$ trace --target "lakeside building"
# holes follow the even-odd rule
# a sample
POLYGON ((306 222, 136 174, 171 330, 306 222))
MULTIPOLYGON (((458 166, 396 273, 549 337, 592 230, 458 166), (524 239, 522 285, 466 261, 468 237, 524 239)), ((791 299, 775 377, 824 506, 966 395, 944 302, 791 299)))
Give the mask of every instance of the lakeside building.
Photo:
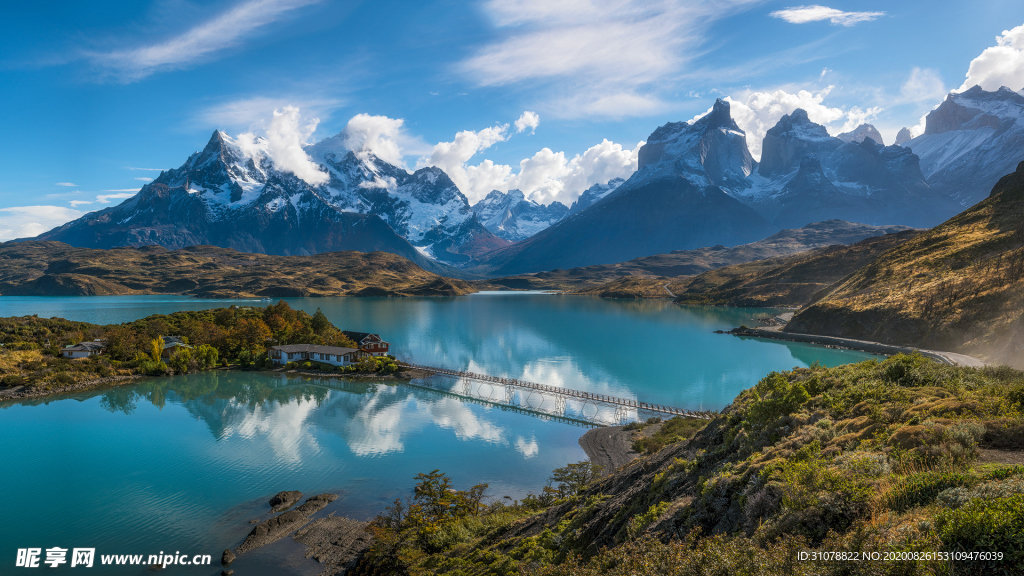
POLYGON ((192 349, 192 346, 185 344, 181 338, 176 336, 162 336, 163 347, 161 353, 161 358, 165 359, 169 359, 178 348, 192 349))
POLYGON ((93 341, 83 342, 73 345, 69 345, 61 350, 61 355, 66 358, 84 358, 101 354, 105 349, 105 344, 99 339, 93 341))
POLYGON ((346 366, 356 363, 365 353, 358 349, 309 344, 273 345, 268 350, 269 356, 275 365, 282 365, 288 362, 315 361, 338 366, 346 366))
POLYGON ((389 349, 389 343, 383 340, 379 334, 348 331, 341 331, 345 336, 354 341, 362 352, 372 356, 387 356, 389 349))

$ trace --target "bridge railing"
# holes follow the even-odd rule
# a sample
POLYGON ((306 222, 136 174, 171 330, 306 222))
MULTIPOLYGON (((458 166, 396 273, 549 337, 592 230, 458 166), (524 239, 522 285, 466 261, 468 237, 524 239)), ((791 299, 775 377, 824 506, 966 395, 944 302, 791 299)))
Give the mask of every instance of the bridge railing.
POLYGON ((487 375, 404 362, 400 365, 437 374, 470 379, 541 391, 553 394, 616 405, 630 407, 651 412, 669 414, 702 419, 712 419, 717 413, 710 411, 696 411, 680 408, 642 402, 635 399, 622 398, 613 396, 557 387, 510 378, 487 375))

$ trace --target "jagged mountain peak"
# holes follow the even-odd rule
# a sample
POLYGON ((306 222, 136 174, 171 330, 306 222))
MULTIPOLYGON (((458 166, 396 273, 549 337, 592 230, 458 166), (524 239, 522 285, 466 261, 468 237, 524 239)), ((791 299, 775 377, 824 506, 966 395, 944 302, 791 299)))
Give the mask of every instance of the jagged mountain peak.
POLYGON ((680 122, 665 124, 653 132, 638 154, 638 172, 626 182, 625 186, 638 185, 649 179, 683 177, 702 190, 712 185, 743 188, 747 186, 745 180, 757 165, 747 149, 745 134, 732 119, 728 102, 718 99, 709 113, 692 123, 680 122))
POLYGON ((731 108, 729 102, 718 98, 715 102, 710 113, 692 123, 694 127, 701 127, 705 129, 723 128, 723 129, 743 132, 735 122, 731 116, 731 108))
POLYGON ((758 170, 759 174, 769 178, 787 174, 798 168, 802 158, 809 155, 822 159, 826 158, 843 143, 830 135, 825 127, 810 120, 805 110, 798 108, 788 115, 784 115, 775 126, 768 130, 762 144, 762 155, 758 170))
POLYGON ((522 190, 512 189, 507 192, 493 191, 471 208, 484 226, 492 233, 511 242, 516 242, 527 238, 549 227, 566 216, 570 208, 557 201, 545 206, 526 198, 522 190))
POLYGON ((912 139, 912 135, 908 127, 903 127, 897 134, 894 144, 898 146, 903 146, 907 142, 908 142, 912 139))
POLYGON ((876 143, 884 145, 882 137, 876 128, 870 124, 865 123, 858 126, 852 131, 839 134, 836 137, 844 142, 860 143, 866 138, 870 138, 876 143))

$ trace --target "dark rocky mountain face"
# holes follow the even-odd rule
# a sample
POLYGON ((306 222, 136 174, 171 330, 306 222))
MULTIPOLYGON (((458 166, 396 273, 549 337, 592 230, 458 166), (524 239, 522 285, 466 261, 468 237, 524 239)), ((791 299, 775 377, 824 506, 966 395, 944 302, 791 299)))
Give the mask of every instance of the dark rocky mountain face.
POLYGON ((917 157, 909 149, 896 146, 885 147, 868 137, 855 141, 844 142, 828 135, 824 127, 810 121, 803 110, 785 116, 768 133, 764 141, 762 161, 756 178, 751 178, 749 189, 733 189, 733 194, 778 227, 798 227, 813 222, 833 218, 876 225, 901 224, 918 227, 933 226, 957 212, 959 208, 947 194, 932 189, 925 180, 917 157))
POLYGON ((804 110, 798 109, 789 115, 783 116, 776 125, 767 132, 762 144, 762 156, 758 171, 760 175, 770 178, 789 174, 800 167, 803 157, 809 155, 820 159, 829 157, 843 142, 830 136, 824 126, 811 122, 804 110))
POLYGON ((356 154, 340 147, 340 136, 323 141, 307 150, 329 181, 314 186, 290 173, 277 169, 264 151, 248 152, 222 132, 215 132, 205 149, 191 156, 180 168, 165 172, 124 203, 86 216, 37 237, 42 240, 58 240, 79 247, 108 248, 119 246, 159 245, 174 249, 204 243, 243 251, 282 255, 306 255, 339 250, 385 251, 401 255, 429 269, 439 269, 432 261, 465 266, 480 254, 508 243, 482 227, 464 196, 442 170, 428 167, 412 173, 366 153, 356 154))
POLYGON ((976 86, 964 92, 949 94, 944 102, 927 116, 925 133, 905 143, 920 159, 921 168, 930 186, 954 198, 961 208, 971 206, 987 197, 990 190, 1004 174, 1011 173, 1024 157, 1024 96, 1009 88, 1003 87, 996 91, 986 91, 976 86))

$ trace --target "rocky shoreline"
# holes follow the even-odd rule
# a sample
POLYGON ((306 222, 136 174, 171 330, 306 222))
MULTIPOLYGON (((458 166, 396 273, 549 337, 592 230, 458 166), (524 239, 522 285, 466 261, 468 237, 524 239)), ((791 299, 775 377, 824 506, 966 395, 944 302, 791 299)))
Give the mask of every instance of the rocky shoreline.
POLYGON ((320 518, 313 517, 338 498, 336 494, 322 494, 310 497, 303 504, 292 508, 301 498, 302 493, 298 491, 282 491, 270 499, 271 513, 275 515, 257 524, 237 548, 224 550, 221 559, 222 575, 229 576, 235 572, 230 566, 246 553, 271 544, 289 536, 296 542, 305 547, 305 557, 315 559, 323 567, 319 576, 333 576, 343 574, 357 563, 372 541, 366 530, 368 523, 330 514, 320 518))
POLYGON ((967 355, 942 351, 927 350, 908 346, 893 345, 861 340, 829 336, 816 335, 781 331, 784 325, 765 328, 750 328, 744 327, 736 328, 726 333, 744 337, 765 338, 786 341, 809 343, 828 347, 855 350, 888 356, 902 353, 907 354, 917 353, 945 364, 972 367, 983 367, 987 364, 983 360, 967 355))
MULTIPOLYGON (((150 377, 145 375, 124 375, 79 382, 64 386, 47 388, 40 388, 21 385, 8 388, 0 388, 0 402, 11 400, 15 401, 36 399, 82 391, 105 386, 119 386, 150 377)), ((430 377, 431 373, 419 369, 405 368, 394 374, 387 375, 365 374, 346 374, 317 372, 297 370, 273 370, 279 372, 304 376, 324 378, 335 378, 360 381, 381 382, 407 382, 411 380, 430 377)), ((218 370, 235 370, 231 367, 226 368, 214 368, 218 370)))
POLYGON ((143 375, 129 375, 125 376, 116 376, 80 382, 58 387, 52 387, 47 389, 23 386, 17 386, 0 390, 0 401, 15 400, 24 400, 40 398, 81 391, 104 386, 119 386, 148 377, 143 375))

